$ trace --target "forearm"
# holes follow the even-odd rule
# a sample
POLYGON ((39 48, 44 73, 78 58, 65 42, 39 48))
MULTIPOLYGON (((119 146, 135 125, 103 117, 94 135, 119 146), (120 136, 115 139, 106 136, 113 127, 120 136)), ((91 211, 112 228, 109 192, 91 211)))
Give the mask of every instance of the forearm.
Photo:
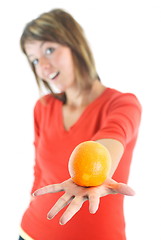
POLYGON ((122 156, 124 151, 124 147, 123 147, 122 143, 117 140, 113 139, 100 139, 95 142, 97 142, 101 143, 103 145, 107 148, 110 153, 112 162, 111 167, 110 174, 109 172, 109 177, 112 177, 115 171, 116 170, 120 160, 122 156))

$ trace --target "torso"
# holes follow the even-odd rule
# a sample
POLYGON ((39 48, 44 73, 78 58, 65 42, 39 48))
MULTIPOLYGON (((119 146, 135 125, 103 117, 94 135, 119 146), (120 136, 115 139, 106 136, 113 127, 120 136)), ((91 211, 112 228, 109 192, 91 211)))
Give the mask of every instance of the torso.
POLYGON ((95 81, 92 88, 85 98, 87 98, 85 104, 78 106, 71 106, 67 104, 64 104, 62 110, 63 119, 64 127, 67 130, 69 130, 78 120, 88 105, 103 93, 106 88, 101 82, 97 81, 95 81))
POLYGON ((72 126, 76 123, 85 109, 85 107, 73 109, 69 107, 66 105, 64 105, 62 109, 63 109, 63 118, 64 128, 67 130, 69 130, 71 127, 72 126))
MULTIPOLYGON (((139 107, 134 96, 129 94, 123 94, 109 88, 104 91, 101 96, 90 103, 85 109, 74 109, 64 108, 63 112, 67 115, 66 120, 69 120, 67 127, 75 123, 78 117, 82 118, 68 131, 64 131, 62 119, 62 102, 50 95, 46 95, 46 105, 39 100, 36 105, 34 110, 35 116, 35 134, 36 138, 34 143, 36 148, 35 177, 32 192, 46 185, 62 182, 69 178, 68 164, 68 160, 73 149, 81 142, 90 140, 95 141, 99 139, 108 138, 116 139, 125 143, 125 152, 113 177, 117 181, 127 183, 133 148, 135 144, 137 135, 138 123, 137 117, 139 113, 139 107), (124 110, 126 114, 131 109, 135 106, 136 112, 134 127, 135 135, 132 130, 130 120, 127 125, 122 118, 122 105, 127 107, 124 110), (74 115, 75 119, 70 124, 70 114, 74 115), (121 107, 121 110, 118 109, 117 114, 113 110, 121 107), (116 117, 113 122, 113 111, 116 117), (123 126, 124 132, 120 126, 123 126), (84 111, 82 115, 81 110, 84 111)), ((123 195, 119 194, 103 197, 98 212, 94 215, 89 213, 89 206, 87 200, 83 205, 81 209, 69 223, 62 227, 58 222, 62 213, 57 214, 50 222, 46 217, 48 211, 63 193, 47 194, 36 198, 32 201, 24 214, 21 224, 22 229, 33 239, 46 240, 56 239, 67 240, 67 239, 74 240, 86 240, 93 239, 106 240, 117 239, 125 240, 125 228, 123 210, 123 195)), ((128 116, 131 116, 131 111, 128 116)))

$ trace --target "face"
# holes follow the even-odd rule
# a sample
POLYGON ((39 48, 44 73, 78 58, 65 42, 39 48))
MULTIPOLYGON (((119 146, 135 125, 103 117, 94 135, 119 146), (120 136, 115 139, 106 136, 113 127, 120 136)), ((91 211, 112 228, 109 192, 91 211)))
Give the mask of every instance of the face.
POLYGON ((60 44, 52 42, 40 41, 33 41, 25 44, 25 50, 30 62, 34 65, 35 71, 37 75, 40 79, 42 79, 51 84, 52 84, 62 92, 64 92, 69 88, 73 87, 75 84, 74 66, 72 56, 71 49, 66 46, 64 46, 60 44))

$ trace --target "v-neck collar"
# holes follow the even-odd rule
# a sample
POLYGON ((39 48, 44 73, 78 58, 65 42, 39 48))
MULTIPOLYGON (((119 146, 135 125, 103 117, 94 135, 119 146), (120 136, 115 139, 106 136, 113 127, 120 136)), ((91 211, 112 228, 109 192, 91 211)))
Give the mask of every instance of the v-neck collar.
POLYGON ((107 92, 108 88, 104 88, 106 89, 94 100, 89 104, 87 105, 78 119, 69 129, 66 129, 64 125, 63 116, 63 104, 60 100, 59 103, 59 111, 58 115, 59 117, 58 121, 59 127, 64 134, 68 134, 74 130, 85 117, 91 110, 107 92))

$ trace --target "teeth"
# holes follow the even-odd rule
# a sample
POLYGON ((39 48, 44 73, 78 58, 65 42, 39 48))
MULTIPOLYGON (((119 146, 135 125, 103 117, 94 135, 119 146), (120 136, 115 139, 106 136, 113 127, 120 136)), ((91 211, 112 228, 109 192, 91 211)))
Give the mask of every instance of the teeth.
POLYGON ((51 79, 55 78, 57 74, 58 76, 59 72, 56 72, 49 75, 50 80, 51 79))

